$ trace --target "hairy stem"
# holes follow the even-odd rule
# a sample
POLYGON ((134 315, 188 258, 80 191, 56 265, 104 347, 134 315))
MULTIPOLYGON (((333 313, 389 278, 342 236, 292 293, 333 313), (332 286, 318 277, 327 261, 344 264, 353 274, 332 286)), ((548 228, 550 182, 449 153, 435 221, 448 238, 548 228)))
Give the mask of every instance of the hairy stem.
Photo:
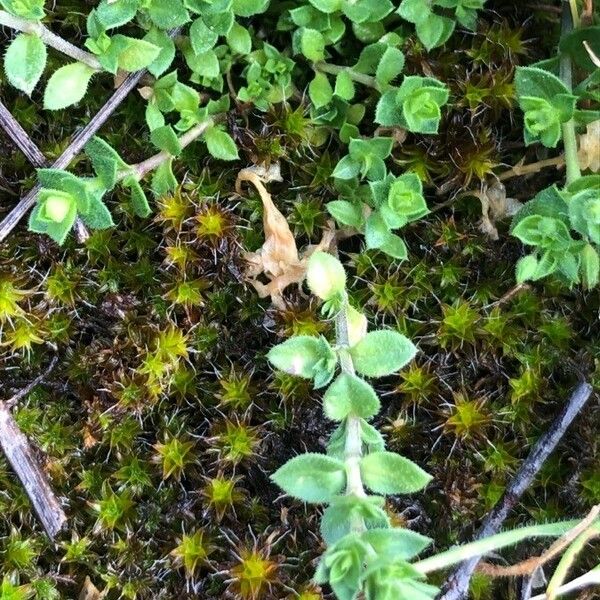
POLYGON ((346 72, 352 80, 372 88, 378 89, 378 83, 374 77, 355 71, 350 67, 335 65, 324 62, 319 62, 314 65, 315 70, 325 73, 336 75, 342 72, 346 72))
POLYGON ((53 33, 41 23, 36 21, 31 21, 12 15, 5 11, 0 10, 0 25, 25 33, 37 35, 45 44, 78 61, 86 64, 96 70, 102 70, 102 66, 94 55, 77 47, 53 33))
MULTIPOLYGON (((132 166, 135 175, 138 180, 142 178, 149 172, 155 169, 168 159, 174 157, 166 151, 162 151, 137 164, 132 166)), ((224 118, 224 115, 219 115, 197 124, 179 137, 179 143, 183 149, 203 134, 209 128, 215 124, 215 122, 224 118)), ((118 174, 118 180, 121 180, 131 174, 131 170, 124 170, 118 174)))
MULTIPOLYGON (((362 454, 361 420, 358 416, 348 415, 346 422, 346 436, 344 454, 344 461, 346 466, 347 478, 346 494, 361 497, 366 496, 360 471, 360 461, 362 454)), ((348 303, 347 298, 342 308, 338 314, 335 321, 337 342, 339 349, 341 371, 351 375, 355 374, 354 366, 349 351, 348 317, 347 313, 348 303)), ((366 528, 362 517, 356 517, 350 526, 354 532, 363 532, 366 528)))
MULTIPOLYGON (((578 150, 574 118, 562 124, 562 128, 563 142, 565 150, 566 176, 566 181, 567 185, 581 177, 581 173, 577 156, 578 150)), ((564 52, 560 59, 560 77, 562 81, 569 90, 572 90, 572 65, 570 56, 564 52)), ((572 31, 574 20, 570 10, 566 3, 563 4, 562 23, 562 30, 561 34, 563 38, 572 31)))

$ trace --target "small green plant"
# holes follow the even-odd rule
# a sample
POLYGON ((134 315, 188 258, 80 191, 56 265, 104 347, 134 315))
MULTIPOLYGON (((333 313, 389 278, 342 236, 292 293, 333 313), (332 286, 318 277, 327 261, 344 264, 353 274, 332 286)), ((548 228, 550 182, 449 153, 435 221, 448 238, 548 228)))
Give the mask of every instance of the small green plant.
POLYGON ((403 0, 398 10, 399 14, 406 20, 415 24, 416 32, 419 39, 428 50, 444 44, 452 34, 457 22, 464 27, 475 30, 477 11, 483 8, 486 0, 403 0))
MULTIPOLYGON (((597 75, 597 68, 592 62, 582 43, 598 29, 593 27, 571 29, 570 25, 564 26, 557 57, 530 67, 517 67, 515 81, 519 105, 524 113, 524 138, 526 144, 539 143, 548 148, 555 148, 562 139, 566 166, 566 184, 562 189, 554 185, 541 191, 517 213, 511 226, 511 233, 525 244, 534 248, 533 252, 519 260, 516 267, 516 278, 519 283, 529 280, 537 281, 553 274, 570 286, 580 284, 589 289, 596 287, 600 280, 600 175, 582 175, 579 161, 576 132, 578 128, 600 119, 600 111, 589 109, 590 100, 597 104, 598 98, 593 89, 597 75), (579 72, 592 71, 590 76, 573 86, 573 65, 577 66, 579 72)), ((577 23, 580 19, 573 2, 574 12, 565 11, 569 21, 577 23)))
MULTIPOLYGON (((386 330, 367 332, 366 319, 349 304, 344 267, 330 254, 315 252, 308 261, 307 282, 312 292, 323 301, 322 314, 335 320, 336 341, 333 346, 323 337, 295 336, 273 348, 267 355, 273 366, 288 373, 312 380, 316 389, 327 387, 322 398, 325 416, 338 424, 331 436, 325 453, 306 453, 292 458, 272 475, 272 479, 287 494, 306 503, 325 504, 320 530, 327 548, 317 567, 315 582, 330 585, 339 600, 356 600, 362 593, 367 600, 432 600, 440 590, 426 580, 428 574, 485 551, 501 548, 532 536, 560 535, 573 524, 539 525, 500 534, 420 560, 415 558, 429 546, 431 539, 411 530, 392 526, 384 507, 386 495, 417 493, 425 488, 432 477, 407 458, 386 450, 383 435, 368 422, 380 411, 380 399, 366 379, 391 375, 411 361, 417 350, 410 340, 398 332, 386 330)), ((463 429, 457 429, 457 435, 463 435, 463 429)))

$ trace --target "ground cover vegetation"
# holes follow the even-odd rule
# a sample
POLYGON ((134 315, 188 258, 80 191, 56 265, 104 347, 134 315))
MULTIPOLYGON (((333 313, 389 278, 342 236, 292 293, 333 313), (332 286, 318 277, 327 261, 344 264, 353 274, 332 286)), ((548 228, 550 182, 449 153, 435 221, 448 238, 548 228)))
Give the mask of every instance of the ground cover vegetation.
POLYGON ((600 485, 598 442, 600 223, 600 15, 591 0, 542 4, 488 0, 116 0, 86 1, 0 0, 3 40, 0 182, 0 393, 64 509, 66 521, 57 534, 43 529, 11 462, 0 456, 0 600, 79 598, 178 598, 426 600, 467 596, 476 600, 572 597, 593 598, 600 580, 598 552, 600 485), (555 419, 582 395, 570 394, 577 384, 588 393, 569 419, 555 419), (485 554, 485 560, 461 579, 452 567, 485 554), (547 449, 528 479, 518 468, 547 449), (510 513, 487 526, 510 503, 510 513))

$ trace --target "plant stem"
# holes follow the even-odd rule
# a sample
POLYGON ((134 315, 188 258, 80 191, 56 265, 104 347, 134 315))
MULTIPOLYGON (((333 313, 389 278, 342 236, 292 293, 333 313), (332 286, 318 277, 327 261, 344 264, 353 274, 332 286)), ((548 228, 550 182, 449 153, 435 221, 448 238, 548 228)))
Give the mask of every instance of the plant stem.
POLYGON ((13 15, 5 11, 0 10, 0 25, 5 26, 24 33, 37 35, 45 44, 78 61, 86 64, 96 70, 102 70, 102 66, 94 55, 77 47, 53 33, 40 22, 27 20, 13 15))
MULTIPOLYGON (((346 494, 361 497, 366 497, 360 470, 360 461, 362 454, 361 420, 358 416, 349 415, 346 420, 346 436, 344 454, 344 461, 346 466, 347 478, 346 494)), ((348 318, 347 314, 348 302, 346 297, 344 305, 338 314, 335 320, 337 344, 339 349, 340 363, 342 372, 352 375, 356 374, 349 351, 348 318)), ((366 527, 362 517, 356 517, 351 524, 352 531, 359 532, 365 531, 366 527)))
POLYGON ((554 166, 558 168, 563 166, 565 163, 565 159, 563 155, 555 157, 524 165, 518 164, 506 171, 499 174, 497 178, 500 182, 511 178, 529 174, 536 173, 545 168, 554 166))
MULTIPOLYGON (((580 178, 581 174, 578 159, 577 139, 575 129, 575 122, 573 118, 562 124, 562 128, 563 142, 565 150, 566 174, 566 181, 567 185, 580 178)), ((572 90, 572 68, 571 59, 569 55, 565 53, 560 57, 560 77, 562 81, 569 90, 572 90)), ((566 2, 563 5, 561 38, 563 38, 573 30, 574 16, 571 12, 573 5, 569 8, 566 2)))
MULTIPOLYGON (((174 156, 165 151, 160 152, 137 164, 132 166, 135 175, 138 180, 142 178, 149 172, 157 168, 161 164, 174 156)), ((224 115, 218 115, 196 125, 180 136, 179 141, 181 148, 184 148, 203 134, 207 129, 215 124, 215 122, 224 118, 224 115)), ((132 174, 130 169, 121 171, 118 175, 118 181, 119 181, 132 174)))
POLYGON ((324 62, 319 62, 314 65, 314 68, 318 71, 335 75, 339 74, 341 72, 346 72, 352 80, 375 89, 379 89, 378 83, 374 77, 355 71, 350 67, 335 65, 324 62))

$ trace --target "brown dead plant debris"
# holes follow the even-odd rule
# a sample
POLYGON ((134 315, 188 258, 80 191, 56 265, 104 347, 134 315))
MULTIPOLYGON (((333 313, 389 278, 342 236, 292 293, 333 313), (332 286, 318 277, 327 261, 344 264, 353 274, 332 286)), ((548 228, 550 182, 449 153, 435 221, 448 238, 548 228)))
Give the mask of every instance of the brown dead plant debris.
POLYGON ((236 193, 243 195, 242 182, 250 182, 259 193, 263 206, 263 222, 265 241, 261 248, 255 252, 248 252, 243 255, 247 263, 246 278, 253 286, 261 298, 270 297, 274 306, 281 310, 285 309, 283 291, 292 284, 301 284, 305 276, 308 259, 312 253, 318 250, 329 251, 334 243, 334 231, 332 223, 329 223, 319 244, 306 247, 303 252, 299 253, 294 236, 285 217, 275 205, 264 183, 278 178, 271 177, 267 171, 263 172, 256 168, 247 168, 240 171, 236 180, 236 193))

